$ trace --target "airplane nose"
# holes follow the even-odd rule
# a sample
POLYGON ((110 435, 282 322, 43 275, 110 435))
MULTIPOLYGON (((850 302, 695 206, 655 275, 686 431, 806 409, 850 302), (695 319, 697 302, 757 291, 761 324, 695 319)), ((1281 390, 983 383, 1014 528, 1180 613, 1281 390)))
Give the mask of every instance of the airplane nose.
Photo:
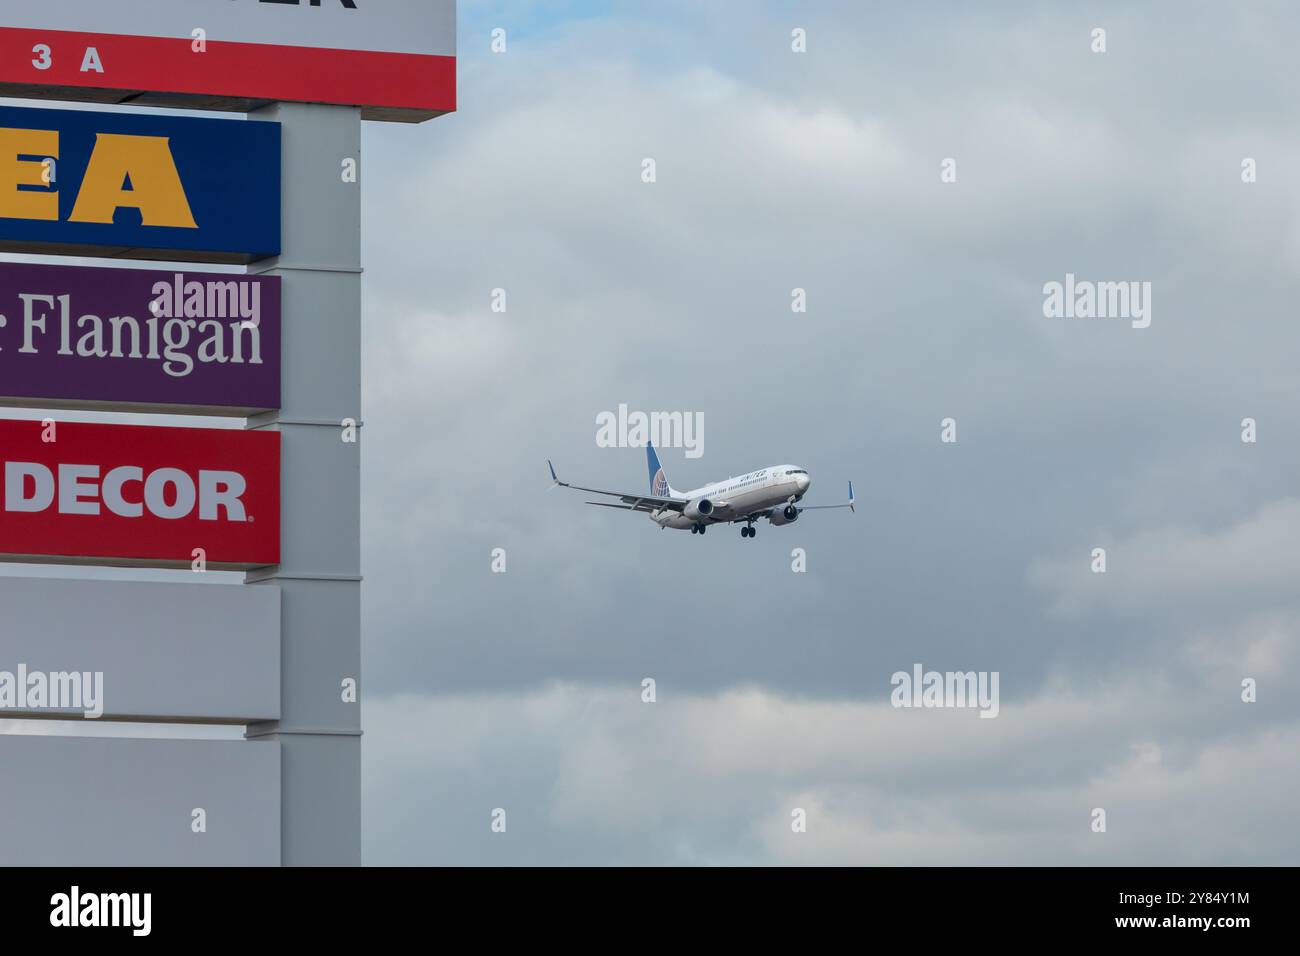
POLYGON ((807 491, 810 486, 811 481, 809 475, 797 475, 796 480, 797 486, 801 494, 807 491))

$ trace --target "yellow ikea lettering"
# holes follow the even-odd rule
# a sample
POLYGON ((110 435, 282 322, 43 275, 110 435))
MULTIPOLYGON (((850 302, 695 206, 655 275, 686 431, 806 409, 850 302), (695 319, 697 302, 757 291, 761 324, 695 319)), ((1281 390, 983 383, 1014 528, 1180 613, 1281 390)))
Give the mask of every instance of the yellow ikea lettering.
POLYGON ((0 218, 58 221, 58 197, 43 177, 44 159, 58 159, 58 131, 0 128, 0 218), (18 189, 21 186, 39 187, 39 191, 18 189), (25 160, 21 156, 39 157, 25 160))
POLYGON ((134 208, 140 211, 143 225, 198 229, 195 221, 166 137, 158 137, 99 133, 70 220, 74 222, 111 224, 117 208, 134 208), (132 190, 123 189, 129 175, 132 190))

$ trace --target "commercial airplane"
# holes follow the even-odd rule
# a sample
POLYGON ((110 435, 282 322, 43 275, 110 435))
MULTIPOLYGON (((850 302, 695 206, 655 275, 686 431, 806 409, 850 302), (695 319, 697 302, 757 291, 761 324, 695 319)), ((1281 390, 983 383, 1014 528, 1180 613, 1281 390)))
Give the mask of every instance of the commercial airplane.
POLYGON ((646 445, 650 492, 644 495, 581 487, 559 480, 552 463, 547 460, 554 486, 621 498, 621 503, 592 501, 588 504, 646 513, 663 529, 690 529, 693 534, 704 534, 709 524, 742 523, 741 537, 756 537, 754 522, 766 517, 772 525, 779 526, 794 522, 803 511, 848 508, 853 512, 855 503, 852 482, 848 482, 848 501, 842 504, 798 507, 798 503, 812 484, 807 471, 795 465, 772 466, 689 491, 677 491, 669 484, 652 443, 646 445))

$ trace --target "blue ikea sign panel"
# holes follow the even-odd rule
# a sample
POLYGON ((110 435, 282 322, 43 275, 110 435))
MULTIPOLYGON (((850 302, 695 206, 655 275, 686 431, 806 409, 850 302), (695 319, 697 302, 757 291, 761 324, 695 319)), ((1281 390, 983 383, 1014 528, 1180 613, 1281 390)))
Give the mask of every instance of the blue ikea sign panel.
POLYGON ((280 254, 281 133, 279 124, 257 121, 156 116, 70 110, 0 108, 0 251, 230 263, 244 263, 280 254))

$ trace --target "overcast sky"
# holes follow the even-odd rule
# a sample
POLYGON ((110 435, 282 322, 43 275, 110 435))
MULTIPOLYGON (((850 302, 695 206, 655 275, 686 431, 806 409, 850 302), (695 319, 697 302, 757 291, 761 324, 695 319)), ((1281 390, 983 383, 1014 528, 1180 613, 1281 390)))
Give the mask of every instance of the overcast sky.
POLYGON ((1286 5, 1151 4, 719 4, 461 4, 460 112, 417 128, 370 126, 366 140, 365 855, 369 863, 1300 863, 1293 795, 1300 783, 1300 622, 1296 282, 1300 153, 1293 65, 1296 13, 1286 5), (546 458, 570 481, 641 491, 646 476, 640 451, 596 447, 595 415, 618 407, 703 413, 704 457, 662 453, 672 484, 686 488, 772 462, 795 461, 813 472, 809 502, 836 503, 854 478, 859 510, 813 514, 745 541, 730 527, 697 538, 548 489, 546 458), (892 709, 889 676, 918 662, 928 669, 999 671, 1002 711, 892 709), (1070 274, 1091 280, 1151 282, 1151 323, 1043 317, 1043 284, 1070 274), (1107 547, 1107 573, 1091 573, 1092 548, 1107 547), (792 288, 807 289, 808 313, 791 313, 792 288), (507 809, 507 833, 489 831, 492 808, 507 809), (957 443, 940 442, 942 418, 957 419, 957 443), (1257 419, 1258 442, 1241 442, 1242 418, 1257 419), (793 547, 807 550, 808 572, 791 572, 793 547), (791 832, 794 807, 808 810, 807 833, 791 832), (507 290, 507 313, 490 311, 492 289, 507 290), (507 573, 490 572, 495 547, 507 549, 507 573), (507 53, 489 51, 494 27, 506 30, 507 53), (807 53, 791 52, 793 28, 807 30, 807 53), (1094 807, 1107 810, 1107 833, 1091 832, 1094 807), (1258 681, 1258 702, 1240 700, 1245 677, 1258 681), (641 702, 644 677, 657 681, 657 703, 641 702), (1242 183, 1243 158, 1256 159, 1257 183, 1242 183), (956 159, 957 182, 939 181, 946 157, 956 159), (644 158, 656 160, 657 182, 640 181, 644 158), (1091 52, 1095 27, 1106 29, 1106 53, 1091 52))
POLYGON ((1300 538, 1297 271, 1300 260, 1300 141, 1293 47, 1300 16, 1290 4, 1151 3, 462 3, 458 113, 418 126, 368 124, 364 160, 363 714, 364 860, 369 863, 1300 864, 1294 796, 1300 784, 1300 538), (853 478, 858 512, 817 512, 746 541, 730 526, 700 536, 659 530, 643 516, 584 506, 584 495, 548 487, 547 458, 572 482, 642 492, 647 478, 641 450, 597 447, 596 416, 619 406, 702 414, 705 455, 660 454, 674 487, 691 487, 776 462, 798 462, 814 479, 806 503, 839 503, 853 478), (1000 713, 890 707, 891 674, 913 668, 1000 673, 1000 713), (1043 285, 1079 279, 1151 282, 1151 320, 1044 318, 1043 285), (791 312, 791 289, 806 289, 807 313, 791 312), (940 442, 942 419, 956 419, 957 442, 940 442), (492 809, 507 810, 507 832, 490 831, 492 809), (791 52, 792 29, 806 29, 807 53, 791 52), (792 809, 807 810, 807 832, 791 832, 792 809), (507 573, 492 573, 492 549, 506 549, 507 573), (492 29, 506 30, 507 52, 491 53, 492 29), (807 573, 792 573, 792 548, 807 552, 807 573), (1107 549, 1107 573, 1089 568, 1096 547, 1107 549), (1241 441, 1245 417, 1257 420, 1258 442, 1241 441), (1242 183, 1242 159, 1256 160, 1257 182, 1242 183), (1092 809, 1106 809, 1106 833, 1092 832, 1092 809), (1242 702, 1244 678, 1258 682, 1258 701, 1242 702), (656 681, 657 702, 642 702, 642 679, 656 681), (957 182, 940 181, 944 159, 955 159, 957 182), (496 288, 507 290, 507 312, 490 310, 496 288), (1106 53, 1092 52, 1094 28, 1106 29, 1106 53), (655 159, 657 182, 642 182, 643 159, 655 159))

